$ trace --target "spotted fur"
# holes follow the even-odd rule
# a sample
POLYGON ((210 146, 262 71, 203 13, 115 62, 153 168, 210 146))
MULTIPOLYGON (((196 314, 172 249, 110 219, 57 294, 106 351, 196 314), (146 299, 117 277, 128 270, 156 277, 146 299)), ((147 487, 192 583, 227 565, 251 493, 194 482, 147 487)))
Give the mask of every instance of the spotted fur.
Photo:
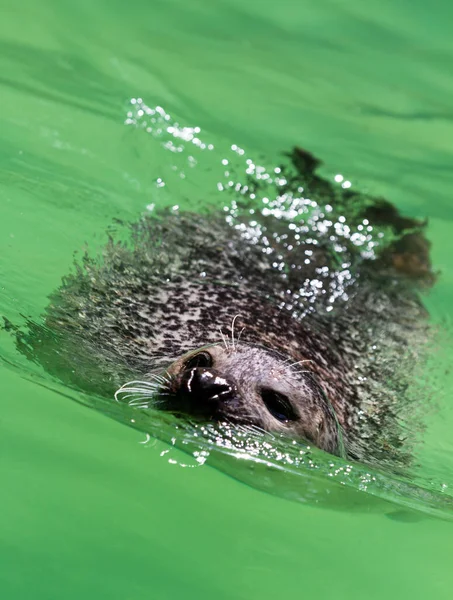
MULTIPOLYGON (((127 245, 109 240, 101 258, 87 258, 50 298, 43 326, 28 322, 28 329, 17 333, 17 343, 22 352, 73 387, 111 397, 118 387, 131 379, 146 378, 146 373, 166 373, 185 354, 206 345, 222 345, 222 335, 230 337, 233 318, 237 332, 243 329, 241 341, 223 364, 223 372, 245 390, 240 401, 222 413, 222 417, 279 432, 286 429, 273 421, 250 389, 276 369, 285 386, 297 389, 294 394, 301 425, 286 428, 290 435, 303 437, 331 452, 339 453, 341 436, 347 456, 368 461, 405 460, 407 456, 404 431, 400 425, 405 390, 411 378, 411 370, 427 333, 426 316, 413 283, 431 278, 427 252, 419 221, 403 219, 387 202, 362 203, 362 216, 374 211, 375 221, 393 228, 393 234, 372 259, 362 258, 352 247, 351 254, 355 267, 345 295, 329 307, 326 294, 314 298, 300 293, 302 283, 313 280, 320 265, 335 272, 335 257, 329 254, 320 237, 309 266, 305 264, 307 241, 269 235, 283 227, 279 219, 263 219, 266 236, 251 240, 244 232, 243 221, 227 222, 224 216, 169 212, 145 217, 131 227, 131 240, 127 245), (324 438, 311 426, 324 415, 327 424, 324 438), (418 248, 403 241, 416 230, 418 248), (288 365, 308 360, 302 370, 294 370, 288 365), (405 269, 409 263, 414 272, 408 274, 405 269)), ((330 200, 335 195, 329 184, 315 174, 308 155, 296 150, 293 159, 297 173, 288 185, 299 185, 301 176, 310 191, 330 200)), ((358 198, 342 195, 343 206, 349 197, 351 220, 357 217, 358 198)))

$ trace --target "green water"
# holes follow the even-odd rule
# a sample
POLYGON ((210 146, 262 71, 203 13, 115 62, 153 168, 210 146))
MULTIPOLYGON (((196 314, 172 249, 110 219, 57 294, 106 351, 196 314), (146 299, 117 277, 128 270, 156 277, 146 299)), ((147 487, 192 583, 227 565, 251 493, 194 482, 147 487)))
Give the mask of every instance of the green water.
MULTIPOLYGON (((428 217, 434 264, 442 275, 426 302, 434 323, 450 333, 452 296, 453 147, 451 5, 443 0, 433 10, 426 2, 257 2, 157 1, 128 3, 44 1, 4 4, 0 24, 0 274, 0 314, 17 323, 24 316, 38 321, 48 297, 71 267, 74 251, 101 248, 115 219, 135 220, 149 205, 175 204, 198 209, 223 202, 217 188, 220 161, 234 143, 272 165, 297 142, 324 159, 324 174, 342 173, 359 189, 388 197, 409 215, 428 217), (162 106, 179 124, 201 127, 200 138, 214 145, 214 150, 195 148, 191 163, 162 147, 161 139, 125 122, 131 99, 139 96, 150 106, 162 106)), ((8 333, 0 331, 2 406, 0 421, 0 594, 8 599, 143 598, 271 598, 283 596, 326 598, 452 598, 453 524, 419 513, 397 520, 365 503, 358 511, 353 502, 343 510, 290 501, 260 491, 206 465, 196 468, 185 454, 158 441, 145 442, 145 435, 70 400, 17 354, 8 333)), ((430 379, 436 401, 426 404, 424 443, 419 446, 414 480, 442 494, 453 494, 453 406, 451 401, 450 346, 442 341, 434 363, 440 366, 430 379)))

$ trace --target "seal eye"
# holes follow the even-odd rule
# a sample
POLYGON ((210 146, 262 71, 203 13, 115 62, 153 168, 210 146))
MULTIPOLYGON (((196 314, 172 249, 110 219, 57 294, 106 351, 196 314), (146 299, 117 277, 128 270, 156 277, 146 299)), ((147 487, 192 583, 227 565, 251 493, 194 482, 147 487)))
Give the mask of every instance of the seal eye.
POLYGON ((184 366, 184 370, 190 370, 196 368, 207 368, 211 367, 213 363, 211 355, 207 352, 200 352, 188 359, 184 366))
POLYGON ((271 389, 261 389, 261 395, 262 399, 268 410, 274 417, 280 421, 284 422, 297 420, 298 418, 288 398, 283 394, 271 389))

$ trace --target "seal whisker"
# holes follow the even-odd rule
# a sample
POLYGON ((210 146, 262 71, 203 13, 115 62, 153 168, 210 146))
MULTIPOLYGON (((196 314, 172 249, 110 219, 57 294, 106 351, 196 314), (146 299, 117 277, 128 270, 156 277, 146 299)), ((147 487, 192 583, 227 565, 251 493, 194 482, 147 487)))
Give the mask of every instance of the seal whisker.
POLYGON ((287 358, 282 361, 281 365, 286 367, 287 365, 288 367, 288 363, 293 359, 291 358, 287 358))
POLYGON ((125 401, 129 398, 137 398, 138 393, 142 395, 139 397, 147 398, 151 398, 155 395, 141 392, 140 390, 137 390, 132 393, 127 394, 123 396, 122 394, 121 397, 121 401, 125 401))
POLYGON ((219 327, 219 331, 225 348, 225 350, 229 351, 229 346, 226 338, 222 331, 221 327, 219 327))
POLYGON ((270 432, 267 431, 261 427, 255 424, 251 424, 243 426, 240 428, 246 431, 252 431, 256 432, 260 434, 265 434, 269 436, 273 439, 276 439, 274 435, 270 432))
POLYGON ((293 372, 301 375, 306 374, 311 374, 312 372, 313 371, 305 370, 300 370, 296 368, 292 368, 293 372))
POLYGON ((152 387, 133 386, 125 385, 123 386, 117 390, 117 393, 134 392, 143 391, 143 393, 151 393, 160 386, 156 385, 152 387))
POLYGON ((149 397, 145 396, 140 396, 135 398, 134 398, 128 402, 128 405, 131 406, 138 406, 138 403, 140 403, 144 400, 148 401, 146 403, 149 407, 149 400, 148 402, 149 397))
POLYGON ((243 327, 239 333, 236 344, 237 344, 238 347, 240 340, 240 339, 245 329, 245 327, 243 327))
POLYGON ((128 405, 135 407, 139 406, 144 407, 150 407, 151 403, 153 405, 163 404, 163 401, 159 401, 160 396, 168 395, 170 394, 160 394, 157 396, 140 396, 134 397, 128 401, 128 405), (144 403, 144 399, 146 402, 144 403))
MULTIPOLYGON (((167 381, 166 377, 162 375, 152 374, 151 376, 150 374, 150 379, 154 380, 160 383, 167 381)), ((151 383, 153 382, 148 382, 151 383)))
POLYGON ((236 350, 235 344, 234 333, 234 329, 236 320, 240 315, 238 314, 233 317, 231 327, 231 333, 232 347, 233 351, 236 350))
POLYGON ((309 359, 305 359, 303 360, 297 361, 288 365, 291 368, 295 366, 296 365, 302 364, 308 362, 309 362, 313 363, 314 361, 309 359))
POLYGON ((128 387, 130 386, 124 386, 120 388, 117 392, 119 393, 126 392, 135 392, 152 393, 161 387, 160 385, 156 385, 152 387, 143 387, 139 386, 135 387, 134 386, 128 387))
POLYGON ((157 393, 160 389, 168 389, 169 383, 147 382, 146 381, 134 380, 124 384, 115 392, 114 397, 117 402, 122 401, 137 394, 141 394, 145 397, 151 397, 157 393))
POLYGON ((163 380, 154 382, 154 381, 135 380, 133 381, 129 381, 122 385, 120 389, 132 387, 136 385, 139 386, 147 387, 152 388, 156 387, 162 383, 163 383, 163 380))

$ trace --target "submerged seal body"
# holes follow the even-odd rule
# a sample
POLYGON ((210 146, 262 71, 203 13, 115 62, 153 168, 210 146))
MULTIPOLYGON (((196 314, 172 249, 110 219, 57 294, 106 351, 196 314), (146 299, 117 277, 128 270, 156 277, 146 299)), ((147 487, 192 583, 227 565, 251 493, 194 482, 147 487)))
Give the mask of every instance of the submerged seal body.
POLYGON ((331 453, 367 461, 404 460, 408 453, 399 419, 409 405, 405 395, 414 364, 427 333, 426 316, 416 288, 432 284, 428 245, 423 235, 423 222, 403 218, 391 204, 336 187, 316 174, 317 161, 305 151, 295 149, 274 203, 264 203, 262 210, 234 209, 221 214, 161 213, 143 218, 133 226, 130 244, 108 242, 101 259, 86 258, 52 296, 42 324, 28 323, 28 330, 16 332, 17 344, 22 352, 73 387, 111 397, 118 387, 124 395, 132 388, 124 383, 132 380, 148 381, 159 408, 208 420, 229 421, 303 439, 331 453))

